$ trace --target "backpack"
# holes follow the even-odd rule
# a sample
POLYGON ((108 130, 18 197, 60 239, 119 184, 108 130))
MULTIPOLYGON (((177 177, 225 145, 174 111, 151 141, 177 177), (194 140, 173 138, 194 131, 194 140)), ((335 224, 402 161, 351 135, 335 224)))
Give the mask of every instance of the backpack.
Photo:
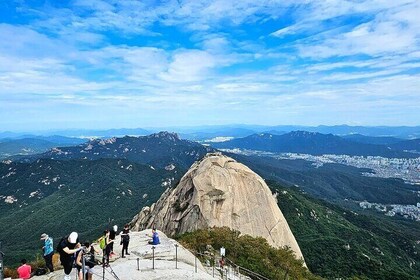
POLYGON ((64 249, 62 246, 63 241, 67 239, 68 239, 68 235, 67 237, 62 237, 58 243, 56 249, 56 250, 59 254, 63 253, 63 249, 64 249))
POLYGON ((48 271, 44 268, 39 268, 36 270, 34 275, 38 276, 45 275, 47 272, 48 271))
POLYGON ((103 250, 105 249, 106 245, 106 237, 104 236, 100 238, 99 241, 99 247, 103 250))

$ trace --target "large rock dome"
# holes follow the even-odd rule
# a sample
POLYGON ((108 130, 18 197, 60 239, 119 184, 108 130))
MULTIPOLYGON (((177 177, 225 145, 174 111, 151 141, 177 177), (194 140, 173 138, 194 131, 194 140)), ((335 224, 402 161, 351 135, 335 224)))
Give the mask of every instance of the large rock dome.
POLYGON ((134 230, 141 230, 155 226, 170 236, 209 227, 221 227, 225 226, 255 237, 263 237, 274 247, 289 246, 295 253, 297 258, 303 258, 301 251, 274 197, 263 179, 246 166, 220 153, 209 153, 201 160, 193 164, 189 170, 182 178, 175 188, 166 190, 158 201, 150 207, 144 207, 140 213, 136 215, 131 223, 134 230))

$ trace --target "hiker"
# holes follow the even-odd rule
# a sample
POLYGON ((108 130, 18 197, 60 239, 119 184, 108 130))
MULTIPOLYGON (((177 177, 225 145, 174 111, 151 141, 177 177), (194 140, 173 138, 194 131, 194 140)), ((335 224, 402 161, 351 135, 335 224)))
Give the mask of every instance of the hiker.
POLYGON ((115 224, 109 232, 109 239, 113 241, 114 242, 110 243, 110 255, 114 255, 115 254, 113 249, 114 243, 115 238, 116 238, 118 228, 117 224, 116 226, 115 224))
POLYGON ((222 270, 224 267, 225 262, 223 254, 221 258, 219 261, 219 265, 222 270))
POLYGON ((122 254, 122 258, 125 258, 124 253, 125 251, 126 255, 130 255, 128 252, 128 247, 130 239, 129 232, 129 228, 128 224, 125 224, 123 231, 122 230, 120 234, 121 236, 122 254))
POLYGON ((31 271, 32 269, 30 265, 27 265, 27 263, 26 259, 22 259, 21 261, 21 265, 17 270, 19 277, 19 278, 24 279, 30 279, 31 277, 31 271))
POLYGON ((44 245, 42 248, 43 252, 43 256, 45 260, 46 265, 50 272, 49 271, 49 275, 52 275, 54 271, 52 260, 52 258, 54 254, 53 243, 53 239, 49 237, 46 233, 44 233, 40 236, 42 237, 39 239, 44 241, 44 245))
POLYGON ((158 233, 155 227, 154 229, 153 227, 152 232, 152 240, 148 241, 148 244, 152 245, 156 245, 160 244, 160 241, 158 233))
POLYGON ((84 279, 91 280, 92 278, 93 272, 93 268, 95 265, 94 255, 95 251, 94 247, 88 242, 85 242, 82 248, 84 248, 76 253, 76 258, 75 262, 77 270, 78 270, 79 280, 83 280, 83 257, 85 261, 85 274, 86 278, 84 279))
POLYGON ((109 230, 105 230, 104 233, 104 241, 101 240, 101 243, 104 243, 103 256, 104 257, 103 261, 103 265, 105 266, 109 266, 109 260, 111 252, 111 247, 110 245, 114 243, 114 240, 111 240, 110 237, 110 232, 109 230))
POLYGON ((63 237, 57 247, 57 250, 60 255, 60 261, 63 267, 64 267, 64 271, 65 275, 64 280, 70 280, 70 274, 72 270, 73 266, 73 256, 77 251, 81 250, 80 244, 78 241, 78 235, 76 232, 72 232, 68 237, 64 238, 63 237))

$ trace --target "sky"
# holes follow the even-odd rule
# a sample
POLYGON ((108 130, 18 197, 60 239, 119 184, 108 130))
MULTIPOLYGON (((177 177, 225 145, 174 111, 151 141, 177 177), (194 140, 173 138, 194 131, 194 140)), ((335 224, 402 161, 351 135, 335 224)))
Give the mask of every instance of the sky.
POLYGON ((420 0, 385 1, 380 0, 362 1, 331 0, 309 1, 243 0, 239 1, 171 0, 162 1, 110 0, 32 0, 2 0, 0 4, 0 131, 18 131, 79 128, 93 128, 97 129, 172 126, 219 125, 236 123, 270 125, 292 124, 297 125, 420 125, 420 0))

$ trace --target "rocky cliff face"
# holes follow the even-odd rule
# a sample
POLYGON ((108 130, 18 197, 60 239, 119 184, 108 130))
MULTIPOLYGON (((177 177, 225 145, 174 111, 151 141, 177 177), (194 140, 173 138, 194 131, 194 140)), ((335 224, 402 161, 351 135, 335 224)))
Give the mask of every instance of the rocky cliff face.
POLYGON ((180 234, 202 228, 213 227, 221 227, 225 226, 255 237, 263 237, 274 247, 288 246, 293 250, 298 258, 303 258, 301 251, 274 197, 263 179, 243 164, 239 163, 232 159, 219 153, 212 153, 206 155, 203 159, 193 164, 189 170, 182 178, 177 187, 166 190, 159 200, 150 207, 144 207, 140 213, 135 216, 131 223, 134 230, 140 230, 154 226, 169 235, 180 234))

